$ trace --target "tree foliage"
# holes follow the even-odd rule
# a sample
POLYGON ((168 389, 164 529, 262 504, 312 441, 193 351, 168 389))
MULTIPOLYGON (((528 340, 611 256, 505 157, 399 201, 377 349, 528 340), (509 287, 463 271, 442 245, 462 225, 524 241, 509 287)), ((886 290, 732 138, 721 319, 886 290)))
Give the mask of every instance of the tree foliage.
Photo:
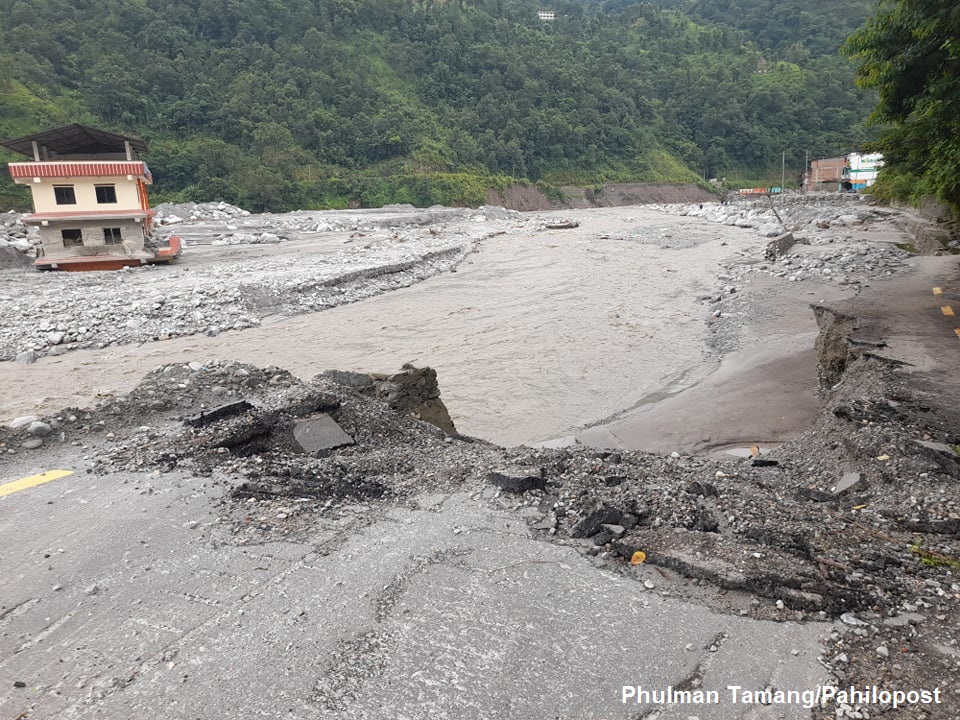
POLYGON ((848 40, 844 51, 858 63, 858 81, 860 85, 877 91, 879 99, 872 116, 873 122, 890 124, 876 145, 884 154, 887 165, 881 174, 881 184, 892 194, 918 199, 925 194, 934 195, 960 212, 960 5, 946 0, 886 0, 876 15, 848 40))
MULTIPOLYGON (((783 149, 798 169, 805 150, 812 156, 841 152, 870 137, 863 122, 872 104, 870 94, 855 88, 852 69, 831 50, 797 45, 790 19, 765 21, 770 45, 758 44, 755 31, 710 15, 701 1, 695 9, 622 1, 556 0, 556 21, 540 22, 533 0, 103 0, 0 0, 0 60, 9 71, 0 90, 0 134, 8 136, 56 124, 50 114, 31 110, 24 93, 68 121, 82 121, 142 135, 152 143, 150 160, 160 197, 231 200, 260 210, 365 202, 393 187, 400 196, 455 201, 464 174, 493 183, 506 176, 538 182, 677 181, 739 173, 754 178, 779 165, 783 149), (433 179, 448 195, 416 191, 419 177, 433 179)), ((811 10, 824 0, 799 0, 788 7, 811 10)), ((864 0, 831 1, 836 5, 858 7, 864 0)))

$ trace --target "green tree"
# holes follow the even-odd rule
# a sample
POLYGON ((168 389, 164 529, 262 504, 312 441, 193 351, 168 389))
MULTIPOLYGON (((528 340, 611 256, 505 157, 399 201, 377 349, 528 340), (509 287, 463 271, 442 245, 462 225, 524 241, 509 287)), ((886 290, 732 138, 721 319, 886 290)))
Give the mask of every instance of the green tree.
POLYGON ((960 212, 960 8, 954 0, 885 0, 877 14, 848 39, 843 51, 858 64, 857 75, 860 86, 876 90, 880 98, 870 119, 876 123, 891 123, 875 146, 885 154, 884 183, 900 192, 907 186, 914 198, 926 193, 933 194, 960 212), (909 185, 904 179, 916 181, 909 185))

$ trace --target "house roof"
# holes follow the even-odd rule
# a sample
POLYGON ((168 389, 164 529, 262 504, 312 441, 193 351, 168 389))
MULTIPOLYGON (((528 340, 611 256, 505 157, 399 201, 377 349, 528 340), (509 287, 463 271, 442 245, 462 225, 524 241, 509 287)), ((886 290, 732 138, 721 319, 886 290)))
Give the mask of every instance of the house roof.
POLYGON ((144 140, 134 136, 122 135, 75 123, 34 133, 18 138, 0 141, 0 145, 23 155, 33 158, 33 142, 58 156, 125 153, 125 143, 129 142, 133 150, 138 153, 146 153, 148 149, 144 140))
POLYGON ((148 183, 152 183, 152 176, 145 162, 141 161, 55 161, 53 162, 27 162, 9 163, 10 176, 16 179, 80 177, 114 177, 128 175, 144 178, 148 183))

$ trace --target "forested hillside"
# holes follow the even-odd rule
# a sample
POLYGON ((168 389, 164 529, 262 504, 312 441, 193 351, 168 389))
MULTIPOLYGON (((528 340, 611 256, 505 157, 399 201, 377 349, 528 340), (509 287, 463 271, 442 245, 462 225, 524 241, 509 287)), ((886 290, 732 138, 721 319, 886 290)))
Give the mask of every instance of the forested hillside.
MULTIPOLYGON (((803 40, 797 17, 817 17, 826 0, 799 0, 777 15, 768 1, 740 0, 737 11, 724 14, 716 0, 650 3, 565 1, 544 5, 525 0, 0 0, 0 136, 8 137, 73 120, 142 136, 150 142, 157 197, 201 200, 221 198, 258 210, 409 201, 417 204, 482 202, 486 186, 502 186, 517 178, 549 184, 618 181, 680 181, 723 175, 749 180, 778 176, 783 150, 793 177, 801 170, 803 157, 843 152, 869 138, 864 122, 875 100, 855 86, 851 65, 835 53, 844 31, 834 25, 803 40), (540 9, 555 10, 555 21, 538 20, 540 9)), ((867 14, 862 0, 832 2, 830 17, 858 25, 867 14)))

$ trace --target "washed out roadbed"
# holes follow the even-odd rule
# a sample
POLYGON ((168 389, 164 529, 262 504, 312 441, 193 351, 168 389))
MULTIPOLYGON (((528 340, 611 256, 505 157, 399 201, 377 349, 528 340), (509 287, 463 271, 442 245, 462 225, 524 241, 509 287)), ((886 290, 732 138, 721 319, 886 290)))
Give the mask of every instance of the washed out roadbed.
MULTIPOLYGON (((91 411, 69 410, 50 418, 28 418, 0 432, 0 451, 20 453, 24 444, 40 439, 49 445, 75 446, 92 460, 88 472, 131 471, 157 485, 170 470, 186 471, 224 485, 221 518, 235 544, 254 544, 308 533, 316 521, 356 507, 408 502, 418 492, 468 490, 518 512, 545 541, 572 544, 604 566, 635 578, 651 591, 706 601, 721 611, 762 618, 835 623, 821 660, 838 684, 877 685, 890 690, 942 686, 944 703, 913 710, 911 717, 954 718, 960 711, 960 697, 948 682, 960 668, 960 514, 955 491, 960 472, 956 418, 932 400, 936 395, 880 359, 865 357, 853 362, 830 392, 816 426, 771 453, 729 460, 583 449, 504 448, 420 421, 426 402, 436 411, 439 395, 435 374, 409 367, 390 377, 330 372, 303 382, 284 370, 218 362, 166 365, 149 374, 128 396, 116 398, 91 411), (322 417, 321 438, 303 436, 322 417)), ((847 717, 907 717, 904 713, 875 706, 843 710, 847 717)))

